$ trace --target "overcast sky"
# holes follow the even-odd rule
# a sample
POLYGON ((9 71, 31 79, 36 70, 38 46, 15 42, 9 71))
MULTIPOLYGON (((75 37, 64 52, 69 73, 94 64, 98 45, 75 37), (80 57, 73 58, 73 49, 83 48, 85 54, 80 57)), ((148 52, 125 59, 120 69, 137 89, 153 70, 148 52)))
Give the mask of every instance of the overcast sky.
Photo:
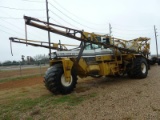
MULTIPOLYGON (((48 0, 49 4, 49 10, 50 22, 70 27, 81 30, 92 32, 105 33, 105 34, 109 33, 109 22, 112 27, 112 35, 115 37, 129 40, 134 38, 141 37, 147 37, 151 38, 151 53, 154 54, 156 53, 155 43, 154 32, 153 26, 156 25, 158 35, 160 35, 160 13, 159 15, 160 7, 160 0, 48 0)), ((48 49, 36 47, 27 46, 22 44, 14 43, 12 44, 13 52, 13 56, 11 55, 10 50, 10 46, 9 37, 16 37, 25 38, 24 25, 23 15, 34 17, 46 21, 46 10, 45 12, 46 7, 45 0, 0 0, 0 42, 1 40, 0 47, 0 61, 3 62, 7 60, 21 60, 21 55, 28 56, 34 56, 38 54, 48 54, 48 49), (17 9, 11 9, 15 7, 17 9)), ((39 40, 44 41, 48 41, 47 36, 47 32, 39 29, 38 28, 28 27, 28 39, 39 40)), ((72 40, 68 38, 58 35, 51 33, 51 41, 57 43, 60 39, 62 43, 75 44, 79 44, 79 42, 75 40, 72 40)), ((160 44, 159 37, 158 38, 158 45, 160 44)))

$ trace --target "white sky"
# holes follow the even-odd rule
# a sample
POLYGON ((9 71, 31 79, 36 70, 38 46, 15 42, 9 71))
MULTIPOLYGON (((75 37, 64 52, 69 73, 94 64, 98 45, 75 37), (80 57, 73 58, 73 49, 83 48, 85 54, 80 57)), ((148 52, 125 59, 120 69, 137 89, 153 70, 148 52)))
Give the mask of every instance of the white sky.
MULTIPOLYGON (((154 32, 153 26, 156 25, 158 34, 159 36, 160 30, 160 14, 158 13, 160 10, 160 0, 49 0, 49 7, 50 11, 49 14, 50 18, 50 22, 57 24, 59 24, 81 30, 92 32, 105 33, 109 33, 109 22, 112 26, 113 36, 124 39, 131 39, 139 37, 147 37, 151 38, 151 53, 154 54, 156 53, 155 43, 154 32), (53 4, 56 8, 52 7, 53 4), (68 15, 71 19, 67 18, 68 15), (57 11, 60 10, 61 12, 57 11)), ((45 8, 46 10, 45 0, 0 0, 0 45, 0 61, 3 62, 6 60, 21 60, 21 55, 28 56, 34 56, 38 54, 48 54, 48 49, 28 46, 27 48, 25 44, 12 43, 13 51, 13 56, 11 56, 10 50, 10 46, 9 37, 16 37, 25 38, 24 31, 24 19, 9 19, 12 18, 23 18, 23 15, 30 16, 38 18, 42 20, 46 20, 46 13, 45 8), (6 7, 21 9, 43 9, 39 11, 23 10, 18 10, 3 8, 6 7)), ((40 40, 44 41, 48 41, 47 32, 39 29, 28 26, 28 39, 40 40)), ((60 39, 61 43, 74 44, 79 44, 79 42, 62 36, 51 33, 51 41, 57 43, 60 39)), ((159 37, 158 38, 158 45, 160 44, 159 37)))

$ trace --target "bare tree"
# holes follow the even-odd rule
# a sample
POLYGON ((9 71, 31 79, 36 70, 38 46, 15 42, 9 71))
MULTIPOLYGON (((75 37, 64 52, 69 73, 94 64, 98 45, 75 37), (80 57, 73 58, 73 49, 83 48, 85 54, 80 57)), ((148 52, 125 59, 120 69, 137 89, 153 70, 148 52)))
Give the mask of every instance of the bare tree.
POLYGON ((49 62, 49 56, 44 55, 46 54, 42 55, 40 54, 35 56, 34 55, 34 60, 39 64, 40 61, 42 64, 45 64, 49 62))

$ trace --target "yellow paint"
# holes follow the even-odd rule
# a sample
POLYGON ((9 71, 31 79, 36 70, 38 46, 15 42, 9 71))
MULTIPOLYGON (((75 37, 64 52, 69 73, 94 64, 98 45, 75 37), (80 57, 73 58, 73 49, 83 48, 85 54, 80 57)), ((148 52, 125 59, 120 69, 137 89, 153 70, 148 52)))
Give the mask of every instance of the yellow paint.
POLYGON ((73 63, 70 59, 66 58, 63 58, 62 61, 64 73, 66 82, 70 82, 71 78, 71 72, 73 64, 73 63))
POLYGON ((113 60, 113 55, 109 55, 105 56, 97 56, 96 59, 97 63, 99 61, 109 61, 113 60))
POLYGON ((97 71, 97 72, 101 70, 100 69, 99 65, 89 65, 87 68, 87 72, 89 73, 97 71))

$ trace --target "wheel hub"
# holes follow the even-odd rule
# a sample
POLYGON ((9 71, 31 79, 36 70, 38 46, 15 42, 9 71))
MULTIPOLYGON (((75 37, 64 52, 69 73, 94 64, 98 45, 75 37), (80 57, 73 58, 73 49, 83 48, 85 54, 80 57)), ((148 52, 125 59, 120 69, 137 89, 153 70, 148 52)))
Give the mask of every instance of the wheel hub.
POLYGON ((72 84, 73 78, 72 80, 72 75, 71 78, 68 82, 65 78, 65 77, 64 73, 61 77, 61 82, 63 86, 68 87, 72 84))

